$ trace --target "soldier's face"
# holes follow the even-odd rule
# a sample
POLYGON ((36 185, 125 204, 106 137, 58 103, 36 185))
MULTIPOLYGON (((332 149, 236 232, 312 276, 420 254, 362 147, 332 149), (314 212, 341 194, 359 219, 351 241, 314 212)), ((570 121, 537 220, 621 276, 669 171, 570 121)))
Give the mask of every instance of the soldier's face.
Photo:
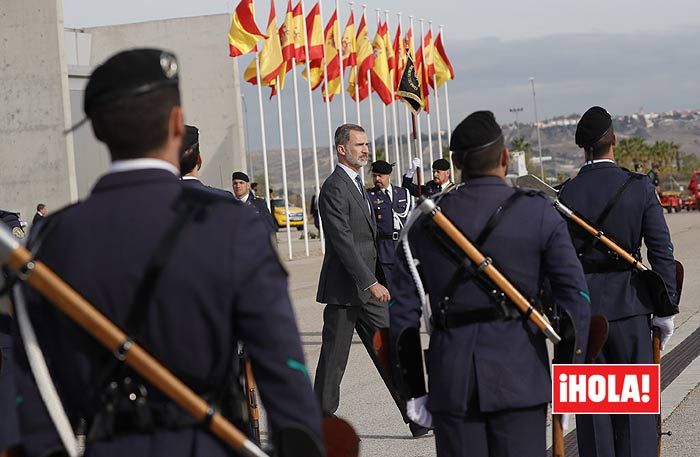
POLYGON ((433 179, 436 185, 442 185, 448 182, 449 182, 450 175, 450 171, 448 170, 433 170, 433 179))
POLYGON ((232 180, 232 184, 234 195, 239 198, 245 196, 249 191, 250 187, 250 183, 246 182, 242 180, 232 180))
POLYGON ((390 183, 390 176, 392 175, 387 174, 373 173, 372 176, 373 176, 373 180, 375 187, 377 187, 381 189, 387 189, 390 183))
POLYGON ((367 165, 368 161, 369 147, 368 138, 366 133, 358 131, 351 131, 349 140, 347 145, 340 147, 340 154, 345 156, 347 162, 358 169, 367 165))

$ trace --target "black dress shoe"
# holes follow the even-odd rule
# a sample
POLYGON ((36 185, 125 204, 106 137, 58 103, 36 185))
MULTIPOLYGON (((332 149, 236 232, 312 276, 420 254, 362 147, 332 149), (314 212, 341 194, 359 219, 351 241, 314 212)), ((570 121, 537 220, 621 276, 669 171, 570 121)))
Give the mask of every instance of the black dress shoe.
POLYGON ((409 428, 414 438, 423 436, 429 433, 431 429, 429 428, 424 427, 415 423, 411 422, 410 424, 409 422, 409 428))

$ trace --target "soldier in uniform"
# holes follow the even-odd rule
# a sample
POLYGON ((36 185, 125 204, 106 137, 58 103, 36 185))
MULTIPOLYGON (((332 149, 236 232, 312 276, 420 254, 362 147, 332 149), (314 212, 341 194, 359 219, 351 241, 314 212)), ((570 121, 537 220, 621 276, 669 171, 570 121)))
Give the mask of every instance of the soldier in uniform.
MULTIPOLYGON (((434 161, 432 165, 432 173, 433 179, 421 186, 421 194, 427 197, 443 192, 454 184, 451 180, 450 163, 446 160, 441 158, 434 161)), ((416 170, 420 165, 420 159, 414 158, 412 161, 412 165, 403 176, 402 187, 407 188, 413 197, 419 197, 419 192, 418 185, 413 183, 413 177, 416 170)))
MULTIPOLYGON (((413 264, 417 266, 417 272, 410 267, 406 249, 399 249, 394 270, 394 305, 390 308, 392 341, 405 329, 420 327, 421 301, 411 270, 419 276, 432 308, 432 332, 427 358, 429 392, 426 406, 424 397, 408 401, 411 416, 424 425, 433 422, 438 457, 540 457, 545 454, 546 444, 545 430, 547 406, 551 399, 551 382, 545 336, 507 303, 502 307, 492 285, 473 268, 462 262, 464 256, 425 216, 412 224, 407 235, 413 264)), ((574 360, 582 364, 590 316, 590 304, 583 271, 576 257, 565 223, 546 198, 535 192, 525 192, 508 187, 505 180, 509 155, 501 129, 490 111, 471 113, 455 130, 450 145, 454 165, 461 168, 464 182, 442 196, 438 202, 443 214, 461 230, 526 297, 536 298, 546 277, 549 281, 555 302, 571 315, 578 338, 574 360)))
MULTIPOLYGON (((633 173, 620 167, 615 163, 614 148, 616 141, 610 114, 602 107, 592 107, 581 117, 576 132, 576 144, 584 149, 586 162, 576 177, 565 183, 560 192, 561 201, 584 217, 634 255, 641 259, 640 246, 644 239, 652 269, 662 275, 673 301, 676 293, 673 247, 662 209, 656 196, 654 183, 643 174, 633 173)), ((649 295, 639 277, 628 263, 611 257, 606 248, 576 226, 570 225, 571 236, 584 269, 593 305, 593 313, 605 316, 609 321, 609 337, 595 363, 652 363, 651 324, 657 325, 662 331, 662 345, 667 342, 673 331, 673 316, 649 318, 654 311, 649 295)), ((629 457, 656 456, 656 418, 652 415, 580 415, 577 419, 577 431, 580 456, 585 457, 604 456, 629 457)))
POLYGON ((373 179, 375 186, 368 193, 370 201, 374 208, 374 212, 377 228, 377 236, 376 240, 378 258, 381 265, 390 291, 391 291, 391 271, 393 267, 396 249, 400 235, 412 206, 411 198, 406 188, 391 186, 391 174, 394 166, 383 160, 378 160, 371 165, 373 179))
POLYGON ((199 138, 199 130, 196 126, 185 125, 185 136, 180 151, 180 171, 182 175, 183 186, 194 187, 211 192, 224 197, 233 198, 231 192, 209 186, 203 184, 199 178, 199 172, 202 166, 203 161, 201 156, 199 138))
MULTIPOLYGON (((11 334, 12 320, 8 295, 10 283, 4 267, 0 267, 0 456, 13 455, 16 447, 20 442, 19 428, 16 411, 16 395, 15 386, 12 374, 13 356, 13 346, 11 334), (9 449, 9 454, 3 453, 9 449)), ((0 210, 0 224, 5 225, 11 229, 17 238, 25 238, 17 213, 9 212, 0 210)))
POLYGON ((266 201, 262 198, 257 197, 250 189, 250 180, 247 174, 241 171, 237 171, 232 174, 232 185, 234 196, 237 200, 246 205, 251 205, 260 216, 266 229, 271 233, 277 232, 277 225, 267 206, 266 201))
MULTIPOLYGON (((53 214, 41 225, 45 229, 36 235, 36 256, 197 393, 209 401, 237 425, 242 428, 244 397, 235 381, 238 377, 237 341, 245 344, 268 417, 273 442, 290 428, 303 429, 321 440, 320 410, 313 393, 288 292, 287 276, 257 214, 252 209, 216 195, 183 187, 179 178, 180 148, 185 134, 178 82, 178 63, 174 54, 156 49, 133 49, 116 54, 94 70, 86 87, 84 108, 97 138, 108 146, 113 164, 84 201, 53 214)), ((111 354, 31 288, 24 287, 27 308, 54 383, 75 433, 86 437, 86 456, 234 456, 239 455, 111 354)), ((62 454, 62 445, 40 397, 23 350, 18 350, 15 377, 21 400, 18 407, 24 451, 27 457, 62 454)))

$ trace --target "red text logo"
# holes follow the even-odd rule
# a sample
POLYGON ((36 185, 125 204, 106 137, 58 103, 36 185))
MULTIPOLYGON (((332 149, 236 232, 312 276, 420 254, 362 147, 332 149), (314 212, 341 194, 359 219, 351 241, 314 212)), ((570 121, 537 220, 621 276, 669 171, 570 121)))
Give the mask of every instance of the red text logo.
POLYGON ((652 364, 644 365, 615 365, 593 364, 580 365, 568 364, 554 364, 553 369, 552 396, 553 414, 571 413, 576 414, 660 414, 660 372, 659 365, 652 364))

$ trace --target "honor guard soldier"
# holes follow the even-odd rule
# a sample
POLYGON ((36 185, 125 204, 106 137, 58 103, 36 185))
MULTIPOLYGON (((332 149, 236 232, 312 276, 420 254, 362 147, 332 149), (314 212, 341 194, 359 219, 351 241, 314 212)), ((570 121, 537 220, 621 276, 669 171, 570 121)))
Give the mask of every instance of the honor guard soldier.
POLYGON ((233 198, 231 192, 209 186, 203 184, 199 178, 199 173, 203 163, 200 150, 199 130, 196 126, 185 125, 185 136, 180 149, 180 169, 183 185, 197 188, 201 190, 205 190, 226 198, 233 198))
MULTIPOLYGON (((4 267, 0 266, 0 456, 5 456, 4 452, 20 444, 19 428, 16 411, 16 397, 15 384, 13 378, 13 344, 11 335, 12 319, 10 315, 9 291, 10 283, 4 267)), ((0 225, 5 225, 11 229, 16 238, 23 239, 25 235, 17 213, 0 210, 0 225)))
MULTIPOLYGON (((545 434, 547 406, 551 399, 551 382, 545 336, 507 301, 492 282, 444 234, 430 219, 423 216, 416 220, 409 220, 394 269, 394 305, 390 308, 392 341, 397 341, 402 332, 412 329, 417 335, 422 312, 420 290, 428 294, 432 313, 432 332, 427 357, 429 398, 421 397, 409 401, 411 416, 424 425, 431 422, 435 432, 437 455, 441 457, 540 457, 545 454, 546 440, 545 434)), ((584 275, 575 253, 565 223, 545 197, 535 191, 527 192, 508 187, 505 180, 509 156, 501 129, 490 111, 478 111, 468 116, 454 131, 450 146, 453 163, 462 170, 464 182, 436 200, 442 212, 522 294, 534 303, 545 279, 549 280, 555 302, 570 315, 578 337, 574 360, 582 364, 590 316, 590 305, 584 275)))
MULTIPOLYGON (((603 108, 595 106, 588 110, 579 121, 576 132, 576 144, 584 149, 586 162, 576 177, 564 184, 559 195, 560 200, 641 261, 641 244, 644 239, 652 270, 660 274, 673 301, 676 294, 676 271, 670 234, 655 192, 655 184, 643 174, 633 173, 615 164, 614 150, 616 139, 610 114, 603 108)), ((609 322, 609 337, 595 363, 651 364, 652 360, 651 324, 658 326, 662 332, 662 345, 667 342, 673 331, 673 316, 649 318, 654 311, 650 296, 639 276, 631 265, 618 258, 611 256, 606 247, 572 224, 570 228, 574 245, 584 269, 591 296, 593 313, 605 316, 609 322)), ((657 456, 656 416, 652 415, 578 415, 577 428, 579 454, 583 457, 633 457, 657 456)))
MULTIPOLYGON (((185 134, 178 82, 178 61, 172 53, 156 49, 133 49, 116 54, 94 70, 85 90, 84 110, 97 138, 108 146, 113 164, 85 200, 51 215, 31 238, 35 256, 148 351, 165 367, 241 429, 244 424, 245 399, 238 384, 237 342, 245 344, 269 420, 272 443, 286 435, 286 429, 303 429, 320 441, 321 417, 305 365, 300 338, 288 292, 287 276, 257 214, 252 209, 211 193, 183 187, 180 178, 180 148, 185 134)), ((50 374, 74 434, 85 441, 85 456, 239 456, 204 426, 181 409, 62 314, 29 286, 23 288, 27 309, 50 374)), ((23 450, 26 456, 64 455, 62 443, 39 393, 24 350, 17 350, 16 376, 23 450)), ((22 341, 16 341, 15 349, 24 347, 22 341)))
MULTIPOLYGON (((446 190, 455 184, 451 180, 450 163, 446 160, 441 158, 434 161, 432 165, 432 173, 433 179, 420 187, 420 194, 430 197, 446 190)), ((412 161, 412 165, 403 176, 402 187, 407 188, 414 197, 419 197, 419 189, 418 185, 413 183, 413 177, 416 171, 420 166, 420 159, 414 158, 412 161)))
POLYGON ((390 292, 391 288, 391 272, 393 267, 396 249, 400 235, 412 206, 411 198, 407 188, 391 186, 391 174, 394 166, 383 160, 378 160, 370 166, 375 187, 368 191, 370 202, 373 206, 377 229, 377 252, 390 292))
POLYGON ((243 204, 252 206, 262 219, 265 227, 271 234, 277 232, 277 225, 267 206, 265 199, 257 197, 250 189, 250 180, 247 174, 240 171, 232 173, 232 186, 234 195, 236 199, 243 204))

